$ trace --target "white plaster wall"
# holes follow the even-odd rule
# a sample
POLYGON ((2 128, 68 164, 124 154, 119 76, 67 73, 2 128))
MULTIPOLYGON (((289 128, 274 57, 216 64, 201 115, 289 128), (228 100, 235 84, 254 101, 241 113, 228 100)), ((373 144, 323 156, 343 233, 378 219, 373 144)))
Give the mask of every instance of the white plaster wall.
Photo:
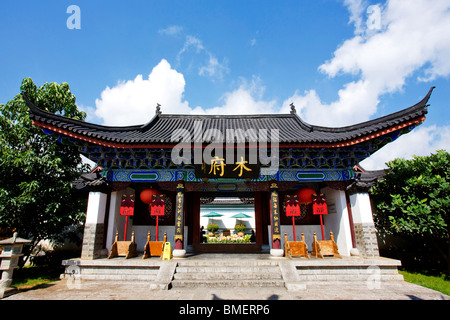
MULTIPOLYGON (((324 226, 325 240, 329 240, 329 232, 332 231, 340 254, 345 256, 349 256, 352 245, 350 226, 345 195, 345 192, 340 190, 335 190, 328 187, 321 189, 321 191, 325 196, 328 206, 334 206, 335 210, 329 210, 328 214, 323 216, 324 226)), ((322 240, 321 232, 317 233, 318 240, 322 240)))
POLYGON ((99 192, 90 192, 88 198, 88 202, 86 214, 86 224, 95 224, 104 222, 105 213, 107 198, 107 194, 99 192))
MULTIPOLYGON (((124 190, 111 192, 111 197, 110 204, 108 225, 106 247, 110 253, 111 246, 114 242, 116 233, 119 232, 119 240, 122 241, 124 237, 125 217, 120 215, 121 200, 124 193, 129 194, 134 194, 134 189, 128 188, 124 190)), ((131 240, 132 226, 133 223, 132 218, 128 217, 127 230, 127 240, 131 240)))
POLYGON ((371 206, 370 197, 368 193, 361 193, 363 192, 350 195, 350 200, 352 208, 353 223, 373 223, 372 207, 371 206))

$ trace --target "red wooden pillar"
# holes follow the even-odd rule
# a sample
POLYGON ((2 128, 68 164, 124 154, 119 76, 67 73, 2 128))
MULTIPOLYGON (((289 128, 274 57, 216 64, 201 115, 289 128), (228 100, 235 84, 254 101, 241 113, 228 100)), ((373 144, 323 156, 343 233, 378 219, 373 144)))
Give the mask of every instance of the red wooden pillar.
POLYGON ((352 247, 355 248, 356 248, 356 237, 355 232, 353 219, 352 215, 352 211, 350 198, 347 190, 345 190, 346 203, 347 207, 349 222, 351 235, 352 243, 352 247))

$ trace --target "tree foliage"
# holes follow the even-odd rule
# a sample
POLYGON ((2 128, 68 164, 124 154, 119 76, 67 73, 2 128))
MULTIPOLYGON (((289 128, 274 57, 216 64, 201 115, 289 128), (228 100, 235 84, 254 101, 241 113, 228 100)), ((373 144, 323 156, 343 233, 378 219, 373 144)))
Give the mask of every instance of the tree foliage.
MULTIPOLYGON (((0 105, 0 227, 17 231, 21 237, 30 237, 35 245, 42 239, 60 241, 65 227, 80 223, 80 200, 75 192, 71 182, 80 175, 83 168, 79 152, 76 147, 59 143, 52 137, 33 125, 29 115, 29 110, 21 94, 19 94, 5 104, 0 105)), ((71 92, 68 84, 46 83, 38 88, 31 79, 27 78, 22 81, 20 89, 32 103, 44 110, 80 120, 85 120, 86 114, 78 110, 75 104, 75 97, 71 92)))
POLYGON ((376 207, 374 217, 376 226, 380 234, 398 236, 408 241, 425 248, 431 253, 438 253, 441 260, 447 260, 448 256, 446 248, 449 237, 450 209, 450 154, 443 150, 439 150, 434 154, 422 157, 416 156, 412 160, 396 159, 387 164, 389 169, 383 180, 378 182, 371 190, 371 197, 376 207))

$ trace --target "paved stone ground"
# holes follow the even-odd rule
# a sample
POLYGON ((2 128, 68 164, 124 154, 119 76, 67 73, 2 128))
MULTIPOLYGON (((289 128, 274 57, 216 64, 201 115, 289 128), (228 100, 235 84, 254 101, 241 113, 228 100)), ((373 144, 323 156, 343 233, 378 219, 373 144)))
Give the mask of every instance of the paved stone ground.
POLYGON ((450 301, 450 297, 439 292, 403 281, 382 282, 379 288, 369 289, 366 285, 346 283, 335 283, 329 282, 312 287, 308 285, 305 290, 289 291, 283 288, 178 288, 167 290, 151 290, 145 283, 139 282, 104 281, 83 281, 76 283, 64 279, 40 287, 36 289, 18 293, 4 298, 4 300, 446 300, 450 301))

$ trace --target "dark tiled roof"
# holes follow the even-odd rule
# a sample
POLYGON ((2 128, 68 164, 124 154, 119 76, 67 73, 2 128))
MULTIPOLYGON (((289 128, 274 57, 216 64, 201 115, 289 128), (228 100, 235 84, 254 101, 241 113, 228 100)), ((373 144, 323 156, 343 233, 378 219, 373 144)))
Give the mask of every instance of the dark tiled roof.
MULTIPOLYGON (((135 147, 152 144, 174 144, 171 140, 172 133, 177 129, 184 129, 191 133, 191 138, 195 137, 195 125, 201 123, 203 143, 211 143, 211 138, 204 134, 209 129, 216 129, 225 134, 227 129, 240 129, 246 131, 250 129, 265 129, 269 131, 273 129, 279 129, 279 144, 334 145, 356 144, 360 139, 368 140, 391 131, 399 129, 409 125, 422 123, 427 112, 427 104, 434 86, 421 101, 413 106, 380 118, 349 126, 341 127, 324 127, 311 125, 305 122, 296 114, 230 115, 178 115, 157 113, 151 121, 142 125, 121 127, 111 126, 104 126, 80 121, 49 113, 36 107, 24 96, 30 110, 30 116, 36 125, 55 131, 98 144, 109 145, 120 147, 135 147)), ((247 137, 246 141, 254 141, 255 137, 247 137)))
POLYGON ((100 171, 93 171, 89 173, 84 173, 80 175, 80 177, 73 181, 72 182, 73 185, 75 189, 82 191, 82 190, 93 191, 99 191, 106 190, 110 187, 104 176, 103 178, 99 172, 100 171))

